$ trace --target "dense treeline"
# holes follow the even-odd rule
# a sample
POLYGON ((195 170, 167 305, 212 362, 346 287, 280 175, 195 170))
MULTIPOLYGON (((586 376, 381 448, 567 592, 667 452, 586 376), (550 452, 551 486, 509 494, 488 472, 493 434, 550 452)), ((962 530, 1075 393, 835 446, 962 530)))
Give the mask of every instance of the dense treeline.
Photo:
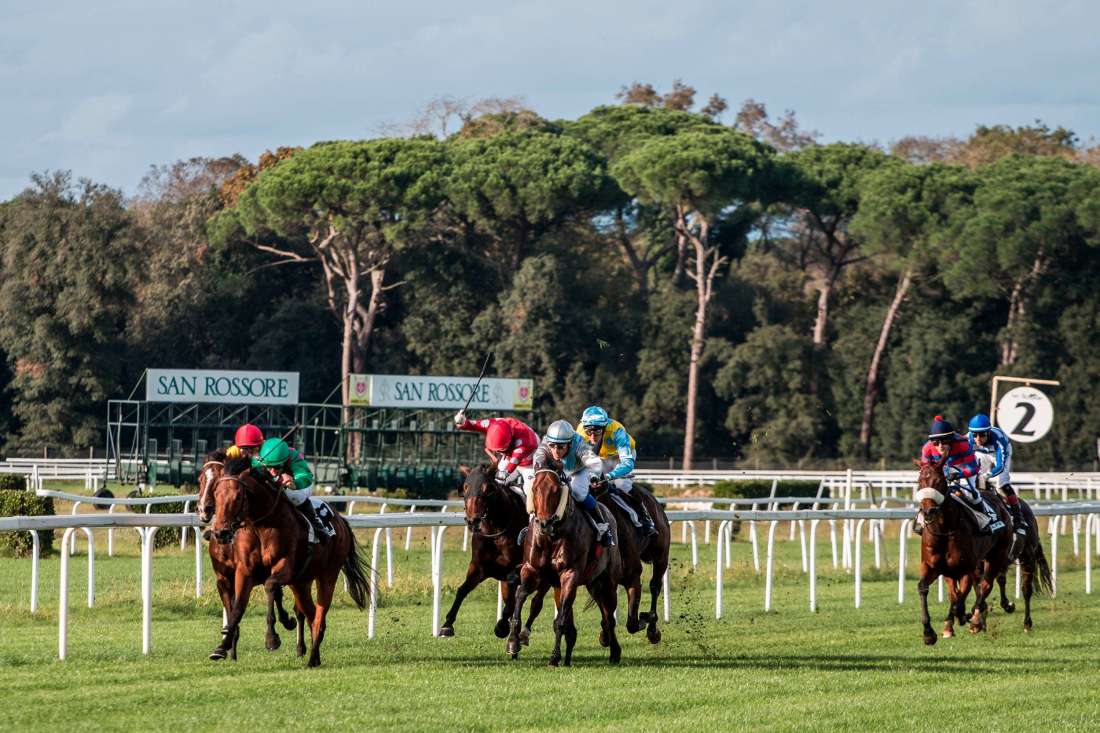
POLYGON ((596 399, 639 435, 643 458, 717 456, 771 465, 822 465, 839 460, 896 465, 914 455, 933 413, 959 421, 987 406, 993 373, 1058 378, 1056 426, 1048 440, 1019 449, 1021 462, 1031 469, 1091 465, 1100 433, 1100 403, 1093 390, 1100 373, 1100 169, 1070 131, 1044 127, 981 127, 967 140, 907 138, 890 147, 818 142, 789 113, 777 119, 751 100, 726 124, 726 102, 717 96, 693 111, 694 90, 679 83, 665 95, 638 83, 620 92, 621 105, 600 107, 576 120, 546 120, 509 99, 469 108, 446 100, 434 104, 410 135, 279 149, 253 164, 241 158, 195 159, 152 169, 135 197, 61 173, 34 177, 28 190, 0 206, 0 386, 4 388, 0 422, 7 452, 101 444, 105 399, 128 395, 145 366, 287 369, 301 371, 303 399, 323 400, 348 372, 470 374, 492 348, 496 374, 535 378, 539 416, 573 415, 596 399))

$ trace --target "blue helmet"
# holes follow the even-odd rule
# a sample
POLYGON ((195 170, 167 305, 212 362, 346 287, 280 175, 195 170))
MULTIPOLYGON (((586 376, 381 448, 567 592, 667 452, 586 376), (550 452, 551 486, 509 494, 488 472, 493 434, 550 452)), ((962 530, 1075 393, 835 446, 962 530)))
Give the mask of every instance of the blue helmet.
POLYGON ((987 432, 992 429, 991 421, 989 416, 983 413, 978 413, 968 422, 968 427, 971 432, 980 433, 987 432))
POLYGON ((581 419, 581 425, 584 427, 606 427, 611 421, 609 415, 602 407, 596 406, 590 406, 584 410, 581 419))

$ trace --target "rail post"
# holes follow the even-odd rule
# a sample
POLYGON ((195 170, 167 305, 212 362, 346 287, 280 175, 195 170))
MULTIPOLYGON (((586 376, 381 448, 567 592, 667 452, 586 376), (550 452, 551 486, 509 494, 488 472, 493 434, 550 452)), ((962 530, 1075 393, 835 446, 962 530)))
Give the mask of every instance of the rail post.
POLYGON ((148 655, 151 649, 152 580, 152 560, 155 535, 159 527, 154 526, 144 528, 142 539, 142 575, 141 579, 143 608, 142 615, 142 655, 148 655))
POLYGON ((40 540, 37 530, 30 530, 32 541, 32 574, 30 596, 30 609, 31 613, 36 612, 38 603, 39 569, 40 557, 40 540))
MULTIPOLYGON (((716 563, 715 578, 716 582, 715 609, 715 618, 720 619, 722 614, 723 594, 723 554, 724 546, 722 542, 716 542, 716 563)), ((719 535, 724 531, 727 520, 722 520, 719 524, 719 535)))
POLYGON ((900 522, 899 537, 898 585, 898 604, 904 604, 904 590, 906 555, 906 544, 907 536, 913 520, 909 519, 905 519, 900 522))
POLYGON ((854 596, 855 594, 854 604, 856 609, 860 608, 861 604, 861 570, 862 548, 862 530, 866 520, 861 518, 855 523, 854 538, 854 596))
POLYGON ((371 549, 370 588, 370 595, 368 615, 368 640, 373 639, 375 635, 375 625, 379 580, 379 576, 377 568, 379 560, 379 539, 383 531, 383 528, 376 528, 373 534, 371 549))
POLYGON ((816 589, 816 530, 820 520, 814 519, 810 520, 809 533, 809 553, 808 562, 809 584, 809 607, 811 612, 817 612, 816 589))
POLYGON ((67 547, 75 528, 67 528, 63 534, 61 544, 59 582, 58 649, 58 660, 65 660, 67 656, 68 625, 68 587, 69 555, 67 547))
POLYGON ((766 557, 765 598, 764 608, 765 612, 770 611, 772 603, 772 581, 774 561, 774 545, 775 533, 778 526, 778 522, 773 520, 770 523, 768 534, 766 557))

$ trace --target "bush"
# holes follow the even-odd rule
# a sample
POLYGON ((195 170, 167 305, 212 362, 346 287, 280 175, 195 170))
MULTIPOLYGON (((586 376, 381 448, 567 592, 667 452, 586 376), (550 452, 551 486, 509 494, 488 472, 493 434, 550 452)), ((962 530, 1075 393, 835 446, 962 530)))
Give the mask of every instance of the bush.
MULTIPOLYGON (((42 516, 55 514, 53 499, 48 497, 39 497, 33 493, 15 488, 15 482, 3 481, 0 485, 4 490, 0 490, 0 516, 42 516)), ((30 556, 33 546, 30 532, 0 532, 0 551, 20 557, 30 556)), ((43 556, 52 550, 53 540, 53 530, 39 530, 40 552, 43 556)), ((19 479, 20 489, 25 483, 22 476, 2 476, 0 479, 19 479)))
MULTIPOLYGON (((157 532, 154 539, 154 548, 161 548, 179 544, 183 527, 161 527, 157 532)), ((183 513, 183 504, 179 502, 152 504, 149 513, 156 514, 183 513)), ((145 513, 146 507, 142 505, 132 505, 128 507, 133 513, 145 513)), ((146 496, 135 490, 127 494, 127 498, 145 498, 146 496)))
POLYGON ((26 491, 26 479, 23 475, 7 474, 0 474, 0 491, 6 490, 19 491, 26 491))
MULTIPOLYGON (((721 481, 714 485, 713 496, 724 498, 766 498, 771 494, 772 480, 762 479, 753 479, 749 480, 739 480, 721 481)), ((780 480, 777 489, 775 496, 816 497, 819 485, 819 481, 803 480, 780 480)))

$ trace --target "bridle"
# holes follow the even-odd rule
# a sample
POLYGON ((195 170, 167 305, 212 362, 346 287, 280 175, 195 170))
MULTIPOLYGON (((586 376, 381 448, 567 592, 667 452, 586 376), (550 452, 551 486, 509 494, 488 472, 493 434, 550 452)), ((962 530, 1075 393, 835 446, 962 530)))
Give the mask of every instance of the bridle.
MULTIPOLYGON (((549 537, 554 537, 566 515, 569 503, 570 491, 568 485, 563 481, 560 472, 552 468, 542 468, 535 471, 535 478, 544 473, 554 475, 561 493, 557 507, 554 513, 545 520, 537 519, 538 527, 549 537)), ((535 514, 534 503, 534 492, 532 483, 532 489, 527 498, 528 504, 527 508, 529 513, 535 514)))
MULTIPOLYGON (((467 520, 467 526, 471 534, 487 538, 495 538, 507 533, 507 527, 501 529, 495 532, 485 532, 481 526, 487 522, 488 516, 488 509, 467 520)), ((507 490, 492 477, 486 476, 486 480, 482 485, 489 484, 491 488, 487 491, 483 490, 478 494, 481 496, 487 496, 490 491, 494 491, 507 490)))
POLYGON ((235 481, 244 488, 243 505, 230 521, 228 527, 228 539, 222 540, 219 532, 219 541, 226 543, 230 542, 242 525, 250 523, 254 526, 261 523, 272 516, 279 507, 280 502, 286 499, 281 490, 277 490, 275 498, 271 503, 270 509, 262 516, 248 519, 249 497, 257 491, 267 489, 271 487, 260 484, 251 479, 247 480, 250 469, 238 474, 218 477, 214 483, 214 491, 217 485, 227 481, 235 481))
POLYGON ((215 482, 214 472, 213 467, 216 466, 224 468, 224 461, 211 460, 204 463, 202 467, 202 474, 206 479, 198 498, 198 502, 197 506, 200 516, 208 493, 212 492, 212 487, 215 482))

